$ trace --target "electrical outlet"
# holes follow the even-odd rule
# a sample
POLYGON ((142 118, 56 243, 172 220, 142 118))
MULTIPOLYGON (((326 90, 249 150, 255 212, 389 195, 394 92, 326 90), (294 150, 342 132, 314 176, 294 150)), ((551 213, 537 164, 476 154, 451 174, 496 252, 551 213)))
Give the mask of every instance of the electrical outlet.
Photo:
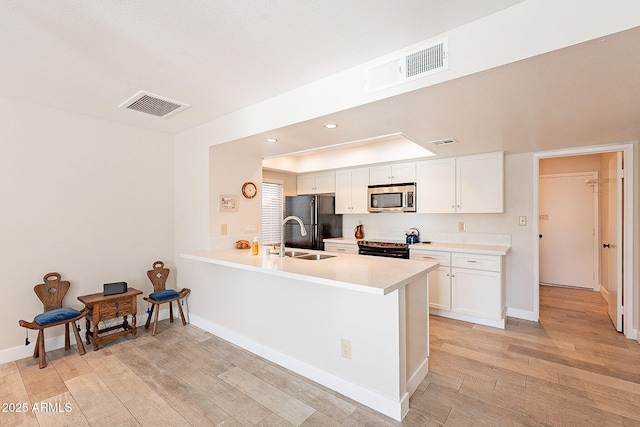
POLYGON ((458 231, 461 232, 465 232, 466 230, 466 223, 464 222, 458 222, 458 231))
POLYGON ((527 217, 525 216, 519 216, 519 225, 522 226, 526 226, 527 224, 527 217))
POLYGON ((352 354, 351 341, 346 339, 341 339, 341 356, 345 358, 350 359, 352 358, 352 354))
POLYGON ((220 235, 227 235, 227 224, 221 224, 220 227, 220 235))

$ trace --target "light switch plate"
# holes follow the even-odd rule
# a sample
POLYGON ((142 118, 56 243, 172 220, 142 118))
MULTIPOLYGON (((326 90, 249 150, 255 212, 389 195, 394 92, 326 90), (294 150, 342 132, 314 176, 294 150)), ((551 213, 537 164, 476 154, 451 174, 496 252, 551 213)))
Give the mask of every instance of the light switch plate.
POLYGON ((244 226, 244 233, 257 233, 258 229, 257 225, 253 224, 247 224, 245 225, 244 226))
POLYGON ((464 222, 458 222, 458 231, 461 232, 465 232, 466 230, 466 223, 464 222))

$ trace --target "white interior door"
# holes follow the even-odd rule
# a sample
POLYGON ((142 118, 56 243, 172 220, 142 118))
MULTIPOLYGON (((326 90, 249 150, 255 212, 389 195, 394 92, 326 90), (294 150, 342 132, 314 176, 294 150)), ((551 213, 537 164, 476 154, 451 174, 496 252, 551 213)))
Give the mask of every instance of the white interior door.
POLYGON ((623 177, 622 170, 622 152, 618 152, 609 162, 608 172, 609 180, 607 184, 608 196, 608 217, 607 230, 604 234, 603 243, 603 254, 606 254, 606 258, 608 274, 607 287, 608 294, 606 298, 608 302, 608 309, 609 315, 616 328, 617 331, 622 332, 623 328, 623 311, 622 307, 623 301, 622 257, 623 253, 622 236, 622 181, 623 177))
POLYGON ((585 184, 588 179, 597 179, 597 171, 565 174, 541 175, 539 181, 539 223, 540 237, 539 241, 540 269, 540 283, 595 289, 598 283, 597 200, 597 194, 591 186, 585 184))

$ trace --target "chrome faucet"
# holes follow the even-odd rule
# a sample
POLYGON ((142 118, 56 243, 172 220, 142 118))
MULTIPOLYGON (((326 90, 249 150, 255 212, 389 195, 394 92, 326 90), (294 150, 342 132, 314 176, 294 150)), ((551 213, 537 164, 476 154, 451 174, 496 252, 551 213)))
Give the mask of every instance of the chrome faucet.
POLYGON ((301 228, 301 234, 302 236, 306 236, 307 234, 306 230, 302 221, 299 217, 295 216, 289 216, 285 218, 284 219, 281 226, 281 235, 280 252, 279 254, 282 259, 284 257, 285 249, 284 228, 286 223, 290 220, 294 220, 298 222, 301 228))

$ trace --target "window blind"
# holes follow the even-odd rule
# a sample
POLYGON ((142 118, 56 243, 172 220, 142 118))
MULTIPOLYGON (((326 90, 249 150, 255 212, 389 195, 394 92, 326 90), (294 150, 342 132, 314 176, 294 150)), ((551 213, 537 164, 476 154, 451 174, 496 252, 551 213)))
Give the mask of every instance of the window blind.
POLYGON ((283 217, 283 185, 278 183, 262 182, 262 245, 269 244, 280 243, 281 224, 283 217))

